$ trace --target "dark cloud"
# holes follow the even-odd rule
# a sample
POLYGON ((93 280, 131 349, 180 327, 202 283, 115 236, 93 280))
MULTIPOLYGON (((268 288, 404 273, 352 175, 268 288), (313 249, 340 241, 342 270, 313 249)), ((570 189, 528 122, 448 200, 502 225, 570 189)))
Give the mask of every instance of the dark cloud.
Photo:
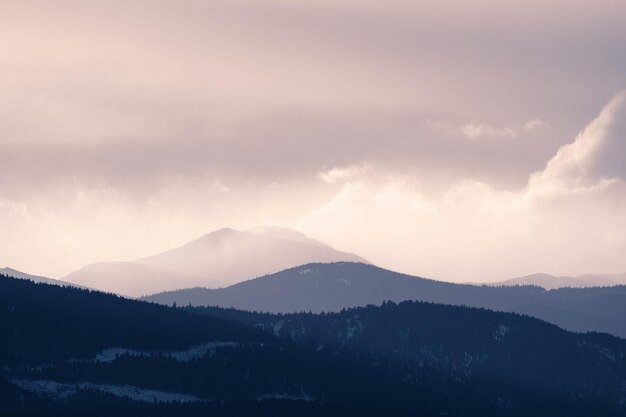
POLYGON ((461 123, 439 122, 420 114, 385 114, 376 111, 346 114, 317 112, 299 112, 292 110, 242 120, 235 126, 219 129, 208 126, 198 127, 197 131, 186 129, 163 136, 144 138, 117 138, 85 143, 43 142, 0 144, 0 184, 4 195, 38 189, 65 181, 80 181, 86 184, 112 186, 127 192, 149 195, 171 176, 196 177, 210 177, 227 182, 250 181, 266 183, 294 178, 311 178, 330 168, 365 163, 416 175, 482 179, 515 187, 525 182, 528 173, 538 169, 554 151, 554 144, 544 140, 552 131, 548 128, 534 133, 520 127, 514 137, 488 137, 484 140, 471 140, 464 136, 461 123))

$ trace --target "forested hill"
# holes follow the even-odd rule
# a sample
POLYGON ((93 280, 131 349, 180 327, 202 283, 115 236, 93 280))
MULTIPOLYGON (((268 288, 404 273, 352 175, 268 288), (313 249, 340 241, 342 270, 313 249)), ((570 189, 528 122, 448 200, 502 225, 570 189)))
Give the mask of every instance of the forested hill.
POLYGON ((622 404, 626 398, 626 340, 600 333, 579 334, 565 331, 554 325, 526 316, 509 313, 497 313, 489 310, 409 301, 400 303, 386 302, 381 306, 367 306, 325 314, 298 313, 294 314, 264 314, 219 308, 187 307, 190 311, 216 318, 223 318, 264 330, 268 333, 333 355, 360 358, 399 375, 405 380, 418 381, 423 378, 425 369, 454 373, 457 377, 470 383, 490 384, 497 381, 500 387, 493 387, 506 402, 516 402, 515 395, 504 386, 523 386, 543 393, 566 398, 594 398, 609 403, 622 404))
POLYGON ((399 273, 363 263, 340 262, 324 264, 308 264, 237 284, 226 288, 214 289, 195 288, 157 294, 144 299, 169 305, 175 302, 180 305, 232 307, 237 309, 281 313, 290 313, 303 311, 320 312, 339 311, 344 308, 363 306, 370 304, 379 305, 384 301, 398 302, 412 300, 464 306, 481 307, 499 311, 523 313, 548 321, 568 330, 606 332, 626 338, 626 286, 599 288, 565 288, 547 291, 536 286, 496 287, 449 283, 399 273))
POLYGON ((0 353, 2 360, 29 359, 52 360, 70 355, 76 358, 82 358, 114 346, 136 349, 178 349, 213 340, 228 340, 238 342, 261 342, 268 339, 257 332, 220 319, 194 316, 185 312, 154 304, 139 302, 110 294, 76 288, 37 284, 0 275, 0 301, 2 305, 0 327, 1 338, 0 353))
POLYGON ((91 291, 40 284, 1 276, 0 287, 0 415, 51 416, 115 415, 120 416, 202 415, 333 416, 401 415, 512 416, 542 415, 559 416, 624 416, 624 391, 626 376, 623 340, 601 334, 577 335, 532 318, 483 310, 418 303, 393 304, 349 310, 335 314, 261 315, 231 310, 175 308, 136 301, 91 291))
POLYGON ((54 286, 0 276, 0 399, 0 415, 102 416, 207 415, 264 415, 379 415, 382 407, 393 415, 403 415, 409 410, 429 415, 434 406, 425 390, 416 390, 409 384, 365 366, 318 353, 241 324, 195 314, 182 310, 92 291, 54 286), (410 393, 425 400, 413 403, 410 393))

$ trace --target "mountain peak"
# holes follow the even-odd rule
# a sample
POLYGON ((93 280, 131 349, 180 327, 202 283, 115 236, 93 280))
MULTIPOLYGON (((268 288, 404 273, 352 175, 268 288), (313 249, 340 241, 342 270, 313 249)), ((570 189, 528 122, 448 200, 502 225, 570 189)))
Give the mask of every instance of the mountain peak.
POLYGON ((490 285, 502 286, 521 285, 532 285, 541 287, 548 290, 569 287, 575 288, 598 287, 607 287, 626 284, 626 274, 587 274, 575 276, 556 276, 543 273, 537 273, 489 284, 490 285))
POLYGON ((244 231, 228 228, 222 228, 202 236, 177 248, 128 263, 110 263, 98 266, 99 274, 94 274, 90 268, 86 267, 67 276, 68 280, 125 295, 137 296, 175 289, 194 287, 222 287, 289 268, 313 262, 331 262, 344 261, 367 262, 363 259, 353 254, 336 250, 330 246, 310 238, 299 232, 286 228, 273 226, 271 227, 259 227, 244 231))
POLYGON ((284 227, 276 226, 261 226, 246 230, 246 232, 256 235, 286 240, 295 242, 311 244, 323 246, 327 246, 326 244, 311 238, 301 232, 284 227))
POLYGON ((30 280, 36 283, 44 283, 54 285, 77 286, 68 282, 53 279, 41 276, 28 274, 10 267, 0 268, 0 274, 15 278, 22 279, 30 280))
POLYGON ((239 230, 233 228, 225 227, 224 227, 202 235, 200 239, 217 237, 226 236, 230 235, 244 233, 239 230))
POLYGON ((40 278, 40 277, 33 275, 28 274, 23 272, 7 266, 8 267, 0 268, 0 274, 5 274, 3 275, 11 276, 17 278, 31 279, 32 278, 40 278))

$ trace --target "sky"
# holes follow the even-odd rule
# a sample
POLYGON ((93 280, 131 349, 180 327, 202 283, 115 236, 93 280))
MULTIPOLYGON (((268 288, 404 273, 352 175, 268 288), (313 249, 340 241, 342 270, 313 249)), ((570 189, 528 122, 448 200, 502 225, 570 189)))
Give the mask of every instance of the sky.
POLYGON ((221 227, 244 229, 262 225, 291 227, 384 267, 422 276, 455 281, 493 281, 539 272, 561 275, 626 272, 626 87, 626 2, 533 0, 518 1, 298 0, 182 0, 40 1, 24 0, 0 4, 0 265, 55 278, 96 261, 135 259, 169 249, 221 227))

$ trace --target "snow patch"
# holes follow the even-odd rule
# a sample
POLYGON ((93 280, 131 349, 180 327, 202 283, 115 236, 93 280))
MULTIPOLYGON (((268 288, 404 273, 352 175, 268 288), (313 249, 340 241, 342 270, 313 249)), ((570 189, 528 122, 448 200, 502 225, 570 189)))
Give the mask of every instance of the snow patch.
POLYGON ((127 385, 98 384, 94 383, 84 382, 70 384, 47 380, 34 380, 12 379, 11 382, 23 389, 43 395, 51 396, 58 399, 63 399, 77 394, 77 390, 93 390, 111 394, 118 397, 122 397, 137 401, 170 403, 175 401, 182 402, 194 402, 203 401, 202 399, 191 395, 148 389, 127 385))
POLYGON ((113 361, 119 357, 124 355, 135 356, 149 356, 150 354, 149 352, 145 352, 133 350, 122 348, 110 348, 102 351, 96 355, 95 360, 97 362, 104 363, 108 363, 113 361))
POLYGON ((365 327, 364 323, 358 318, 355 318, 354 321, 350 320, 346 329, 346 339, 349 340, 353 339, 355 335, 363 331, 365 327))
POLYGON ((153 355, 159 355, 172 358, 179 362, 187 362, 194 359, 202 357, 206 355, 213 356, 218 349, 225 348, 236 348, 240 343, 232 342, 227 342, 217 341, 215 342, 210 342, 200 345, 194 346, 188 349, 179 351, 140 351, 116 347, 106 349, 96 355, 94 361, 102 363, 109 363, 121 356, 127 355, 137 357, 149 357, 153 355))
POLYGON ((595 343, 590 343, 583 341, 577 341, 577 345, 580 347, 589 347, 593 349, 599 353, 606 358, 614 362, 618 362, 618 359, 613 352, 605 347, 602 346, 595 343))
POLYGON ((273 331, 274 335, 278 337, 281 330, 284 324, 284 320, 280 320, 276 322, 275 322, 273 326, 273 331))
POLYGON ((239 346, 239 343, 235 342, 216 342, 210 342, 203 345, 196 346, 184 351, 167 352, 164 354, 180 362, 185 362, 208 355, 210 357, 214 356, 218 349, 222 349, 235 348, 239 346))
POLYGON ((509 327, 503 324, 502 324, 498 326, 498 328, 494 331, 493 336, 494 340, 498 341, 502 341, 506 335, 509 331, 509 327))
POLYGON ((64 399, 76 394, 76 384, 67 384, 46 380, 33 380, 11 379, 10 382, 25 390, 39 394, 51 396, 58 399, 64 399))
POLYGON ((299 271, 298 270, 298 274, 302 275, 311 274, 312 272, 311 268, 305 268, 307 269, 303 269, 299 271))
POLYGON ((289 400, 312 401, 314 401, 313 397, 306 393, 303 393, 298 395, 294 395, 283 393, 267 393, 257 397, 257 401, 268 400, 266 399, 289 400))

